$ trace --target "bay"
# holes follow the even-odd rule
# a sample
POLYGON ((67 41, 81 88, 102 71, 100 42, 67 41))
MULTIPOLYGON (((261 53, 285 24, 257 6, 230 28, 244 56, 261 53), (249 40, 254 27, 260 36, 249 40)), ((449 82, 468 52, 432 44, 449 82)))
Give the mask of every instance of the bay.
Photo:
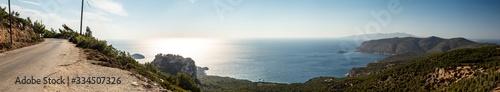
POLYGON ((125 40, 108 40, 108 43, 120 50, 130 52, 130 54, 138 53, 144 55, 146 59, 137 59, 140 63, 151 62, 156 54, 161 53, 165 53, 178 54, 183 56, 192 58, 196 62, 197 66, 208 67, 207 75, 212 75, 228 77, 253 81, 260 81, 286 83, 290 83, 305 82, 313 77, 325 76, 344 77, 354 67, 363 67, 367 64, 386 57, 386 55, 366 54, 353 51, 357 46, 355 42, 351 40, 331 39, 228 39, 181 38, 166 38, 162 39, 125 40))

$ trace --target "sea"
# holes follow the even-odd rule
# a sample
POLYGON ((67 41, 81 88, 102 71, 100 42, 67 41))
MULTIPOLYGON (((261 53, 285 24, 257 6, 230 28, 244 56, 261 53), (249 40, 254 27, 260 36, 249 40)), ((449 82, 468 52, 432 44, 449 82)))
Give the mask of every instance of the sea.
POLYGON ((153 61, 155 56, 159 53, 169 54, 177 54, 186 57, 192 58, 195 62, 197 66, 206 67, 210 68, 206 72, 207 75, 213 75, 248 80, 255 82, 301 83, 305 82, 312 78, 321 76, 342 77, 346 77, 346 75, 353 67, 363 67, 370 63, 381 59, 387 57, 387 55, 368 54, 353 51, 361 43, 351 40, 333 39, 279 39, 275 38, 271 39, 217 39, 195 38, 163 38, 161 39, 125 40, 108 40, 108 44, 112 45, 116 48, 133 54, 137 53, 145 56, 145 59, 135 59, 141 63, 153 61))
MULTIPOLYGON (((120 50, 126 51, 132 54, 138 53, 144 55, 145 59, 136 59, 139 63, 151 62, 158 53, 169 54, 175 54, 191 58, 195 61, 196 65, 210 68, 206 72, 207 75, 213 75, 248 80, 255 82, 301 83, 305 82, 312 78, 321 76, 342 77, 346 77, 346 75, 353 67, 363 67, 370 63, 389 56, 385 55, 369 54, 355 52, 355 48, 359 46, 362 41, 347 39, 324 38, 322 39, 257 39, 218 39, 196 38, 162 38, 160 39, 121 40, 113 39, 107 40, 109 44, 120 50)), ((496 39, 473 39, 472 41, 487 43, 500 44, 500 40, 496 39)))

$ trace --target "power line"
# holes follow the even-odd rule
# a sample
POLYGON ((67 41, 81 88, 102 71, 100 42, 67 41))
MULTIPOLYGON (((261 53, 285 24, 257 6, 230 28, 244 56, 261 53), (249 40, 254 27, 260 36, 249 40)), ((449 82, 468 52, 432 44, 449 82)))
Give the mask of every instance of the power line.
MULTIPOLYGON (((108 30, 106 26, 104 26, 104 23, 102 21, 101 17, 100 17, 96 15, 93 16, 96 17, 98 21, 97 21, 106 34, 108 34, 107 30, 108 30)), ((93 10, 94 13, 97 14, 97 10, 89 3, 89 0, 87 0, 87 5, 88 3, 89 9, 90 7, 92 11, 93 10)))

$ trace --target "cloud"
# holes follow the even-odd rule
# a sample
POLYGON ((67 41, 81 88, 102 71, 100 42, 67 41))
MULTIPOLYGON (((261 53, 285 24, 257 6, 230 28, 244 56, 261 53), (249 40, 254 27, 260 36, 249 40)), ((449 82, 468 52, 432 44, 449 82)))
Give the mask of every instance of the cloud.
MULTIPOLYGON (((16 5, 11 5, 12 12, 13 11, 15 11, 21 13, 21 15, 40 15, 41 13, 35 10, 29 9, 24 8, 16 5)), ((6 7, 9 5, 5 4, 0 4, 2 7, 6 7)), ((7 8, 6 11, 8 11, 7 8)))
MULTIPOLYGON (((73 15, 66 16, 59 14, 56 12, 45 12, 41 9, 39 8, 35 8, 33 9, 22 6, 15 5, 11 5, 12 12, 13 11, 15 11, 20 13, 20 17, 24 18, 29 17, 34 21, 38 20, 38 21, 42 20, 42 23, 45 24, 47 29, 53 28, 57 30, 59 28, 61 28, 61 25, 64 24, 68 25, 71 28, 76 31, 79 30, 80 24, 80 11, 73 11, 75 12, 79 12, 75 16, 79 16, 75 18, 71 18, 68 16, 73 16, 73 15)), ((126 28, 124 28, 119 25, 109 23, 113 21, 113 17, 109 16, 108 12, 99 10, 87 10, 89 11, 84 11, 83 24, 83 29, 81 30, 85 30, 85 27, 88 26, 91 28, 95 36, 99 38, 104 38, 104 39, 113 37, 117 36, 121 36, 119 35, 115 35, 111 34, 114 33, 120 30, 126 30, 126 28)), ((0 7, 4 7, 9 6, 6 4, 0 4, 0 7)), ((90 5, 93 7, 97 7, 94 3, 94 6, 90 5)), ((127 36, 123 36, 122 38, 123 38, 127 36)), ((88 2, 91 4, 93 3, 88 2)), ((41 7, 44 5, 40 6, 41 7)))
MULTIPOLYGON (((11 7, 12 11, 19 12, 21 17, 29 17, 34 21, 38 20, 39 22, 40 20, 49 28, 59 28, 62 24, 67 23, 78 23, 78 20, 74 19, 67 19, 54 13, 49 13, 41 12, 36 10, 30 9, 15 5, 11 5, 11 7)), ((3 7, 8 5, 5 4, 0 4, 3 7)))
POLYGON ((110 21, 113 20, 109 18, 102 15, 103 14, 99 14, 88 12, 84 12, 84 16, 83 14, 85 20, 94 21, 110 21))
POLYGON ((42 5, 41 4, 30 1, 22 0, 20 0, 21 2, 34 5, 38 6, 42 5))
POLYGON ((115 15, 122 16, 128 16, 127 12, 125 10, 121 4, 113 1, 111 0, 92 0, 90 4, 94 4, 89 6, 91 6, 98 9, 98 11, 103 11, 103 12, 115 15))
POLYGON ((190 1, 192 3, 194 3, 198 0, 187 0, 190 1))

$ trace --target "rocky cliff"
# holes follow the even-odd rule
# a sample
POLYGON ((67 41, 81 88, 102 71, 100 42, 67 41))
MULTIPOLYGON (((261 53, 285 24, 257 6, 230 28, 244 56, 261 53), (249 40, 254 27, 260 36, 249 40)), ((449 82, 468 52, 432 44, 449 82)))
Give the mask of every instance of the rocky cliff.
POLYGON ((489 45, 493 45, 494 44, 478 43, 466 39, 464 38, 459 38, 445 39, 437 37, 431 36, 433 37, 423 38, 408 37, 402 38, 391 38, 375 40, 366 41, 361 44, 357 49, 356 47, 356 51, 366 53, 382 54, 391 55, 395 54, 414 53, 437 52, 445 52, 451 50, 465 48, 472 48, 485 46, 489 45))
POLYGON ((155 58, 152 63, 159 69, 164 72, 167 73, 174 75, 181 72, 187 74, 194 79, 195 78, 197 77, 197 68, 195 64, 195 61, 190 58, 185 58, 179 55, 167 54, 160 54, 162 53, 155 55, 155 58))

